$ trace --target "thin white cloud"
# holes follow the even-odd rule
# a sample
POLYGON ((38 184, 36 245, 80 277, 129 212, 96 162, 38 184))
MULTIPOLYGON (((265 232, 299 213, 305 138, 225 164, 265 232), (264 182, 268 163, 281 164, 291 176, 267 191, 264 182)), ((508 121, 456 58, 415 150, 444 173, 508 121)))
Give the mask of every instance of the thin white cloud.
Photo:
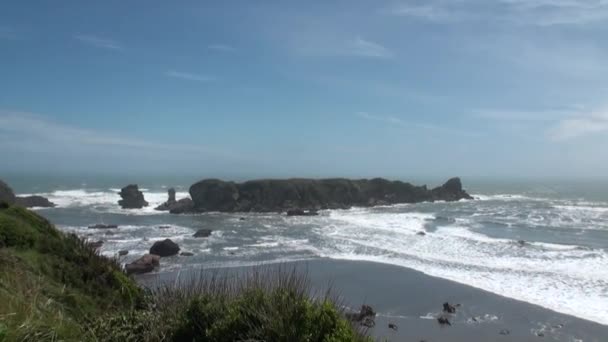
POLYGON ((422 4, 413 4, 409 2, 403 2, 382 11, 393 15, 416 18, 436 23, 450 23, 468 20, 484 21, 496 24, 509 24, 543 26, 566 25, 581 25, 604 21, 608 19, 608 1, 602 0, 500 0, 493 2, 485 0, 463 0, 459 1, 437 0, 429 0, 422 4))
POLYGON ((74 35, 74 38, 84 44, 98 48, 104 49, 117 50, 122 50, 123 48, 119 43, 111 39, 100 37, 93 35, 82 34, 74 35))
POLYGON ((110 148, 129 148, 148 151, 164 151, 197 153, 216 156, 233 157, 231 153, 197 145, 159 142, 122 137, 114 134, 86 129, 56 123, 39 116, 29 113, 0 110, 0 135, 7 135, 14 136, 13 140, 24 141, 37 141, 42 146, 67 145, 71 146, 90 147, 96 146, 110 148))
POLYGON ((166 77, 170 77, 184 80, 200 82, 210 82, 215 80, 215 78, 208 76, 191 73, 187 72, 173 71, 169 71, 165 72, 166 77))
POLYGON ((608 134, 608 110, 602 110, 585 114, 581 114, 573 117, 560 120, 549 129, 549 137, 555 141, 564 141, 587 136, 603 133, 608 134))
POLYGON ((344 52, 351 55, 366 57, 381 58, 389 58, 393 57, 393 53, 385 47, 377 43, 358 37, 355 39, 347 43, 344 52))
POLYGON ((488 120, 499 121, 535 122, 553 122, 565 118, 573 116, 573 110, 564 109, 546 110, 535 111, 533 110, 511 110, 489 109, 472 110, 472 117, 479 118, 488 120))
POLYGON ((236 51, 236 47, 235 49, 233 46, 222 44, 212 44, 207 46, 208 49, 211 50, 223 52, 232 52, 236 51))
POLYGON ((420 129, 436 131, 464 136, 480 136, 477 133, 461 131, 459 130, 431 124, 415 122, 410 122, 406 121, 394 116, 383 116, 370 114, 366 112, 359 112, 355 114, 358 117, 366 120, 375 121, 392 126, 411 129, 420 129))

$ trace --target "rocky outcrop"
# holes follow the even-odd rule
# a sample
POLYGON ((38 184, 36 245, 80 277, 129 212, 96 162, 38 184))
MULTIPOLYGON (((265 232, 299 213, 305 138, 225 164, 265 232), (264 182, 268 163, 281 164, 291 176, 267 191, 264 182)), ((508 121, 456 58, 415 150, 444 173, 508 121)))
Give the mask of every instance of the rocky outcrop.
POLYGON ((192 236, 196 238, 208 237, 211 235, 212 231, 211 229, 200 229, 192 236))
POLYGON ((128 275, 135 274, 140 274, 150 272, 160 265, 160 256, 151 254, 147 254, 129 264, 125 265, 125 270, 128 275))
POLYGON ((90 229, 113 229, 118 228, 118 225, 110 224, 97 224, 87 227, 90 229))
POLYGON ((137 185, 131 184, 121 189, 120 195, 122 199, 117 202, 124 209, 140 209, 147 206, 149 202, 145 201, 143 193, 139 190, 137 185))
POLYGON ((169 211, 173 205, 177 202, 176 199, 176 194, 175 189, 171 188, 168 191, 168 200, 162 204, 155 208, 155 210, 162 211, 169 211))
POLYGON ((175 255, 179 253, 180 247, 170 239, 166 239, 164 240, 155 242, 148 253, 162 257, 166 257, 175 255))
POLYGON ((51 202, 46 198, 41 196, 37 196, 17 197, 15 203, 15 204, 21 206, 28 208, 33 208, 37 207, 42 208, 46 208, 55 207, 55 204, 51 202))
POLYGON ((390 181, 382 178, 354 180, 336 178, 338 179, 318 179, 255 180, 242 183, 227 182, 216 179, 207 179, 190 186, 190 194, 193 201, 193 211, 200 212, 210 211, 231 212, 284 212, 293 208, 308 208, 313 210, 349 208, 355 206, 368 207, 378 205, 387 205, 401 203, 415 203, 427 201, 454 201, 471 198, 462 188, 460 179, 456 178, 451 179, 443 185, 429 191, 426 186, 415 186, 409 183, 398 181, 390 181))
POLYGON ((1 180, 0 181, 0 202, 5 202, 9 204, 14 204, 16 200, 16 197, 12 189, 5 183, 1 180))
POLYGON ((194 202, 189 198, 185 198, 178 200, 175 204, 174 203, 168 211, 172 214, 179 214, 193 212, 194 210, 194 202))

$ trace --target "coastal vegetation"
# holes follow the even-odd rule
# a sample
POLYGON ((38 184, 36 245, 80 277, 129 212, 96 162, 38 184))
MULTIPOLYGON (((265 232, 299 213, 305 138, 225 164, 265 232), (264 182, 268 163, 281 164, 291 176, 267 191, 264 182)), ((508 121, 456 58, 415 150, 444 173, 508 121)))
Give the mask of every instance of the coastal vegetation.
POLYGON ((233 277, 203 272, 190 280, 148 290, 140 287, 126 275, 116 260, 102 256, 86 241, 74 235, 62 233, 43 217, 22 207, 2 202, 0 206, 0 315, 0 341, 251 341, 255 340, 276 341, 363 341, 367 339, 346 317, 330 293, 314 294, 306 277, 293 270, 261 270, 233 277))

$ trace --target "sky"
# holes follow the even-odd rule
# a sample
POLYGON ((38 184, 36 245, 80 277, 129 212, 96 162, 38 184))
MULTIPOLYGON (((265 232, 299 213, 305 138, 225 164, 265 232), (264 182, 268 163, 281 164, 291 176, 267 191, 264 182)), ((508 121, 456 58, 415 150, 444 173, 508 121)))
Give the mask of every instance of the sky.
POLYGON ((472 0, 378 1, 366 0, 330 1, 25 1, 0 2, 0 172, 197 174, 225 178, 292 177, 419 177, 570 178, 583 179, 608 178, 608 22, 608 0, 472 0))

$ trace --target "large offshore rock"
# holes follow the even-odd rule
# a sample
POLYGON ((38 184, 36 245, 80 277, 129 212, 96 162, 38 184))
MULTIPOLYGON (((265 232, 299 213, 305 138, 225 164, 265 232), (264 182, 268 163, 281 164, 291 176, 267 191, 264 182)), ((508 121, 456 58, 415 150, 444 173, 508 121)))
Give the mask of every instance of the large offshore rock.
POLYGON ((390 181, 382 178, 354 180, 337 178, 333 179, 283 179, 255 180, 242 183, 227 182, 216 179, 207 179, 190 186, 190 194, 194 204, 193 210, 199 212, 211 211, 230 212, 283 212, 295 208, 307 208, 312 210, 349 208, 353 206, 360 206, 364 207, 402 203, 413 203, 442 200, 447 201, 455 201, 465 198, 471 198, 462 188, 460 179, 456 178, 451 179, 443 185, 430 191, 426 186, 415 186, 409 183, 398 181, 390 181))
POLYGON ((180 247, 170 239, 166 239, 164 240, 155 242, 149 251, 150 254, 157 255, 161 257, 166 257, 175 255, 179 253, 180 247))
POLYGON ((121 189, 120 195, 122 199, 117 202, 124 209, 140 209, 144 207, 148 206, 148 203, 145 199, 143 193, 139 190, 137 185, 131 184, 121 189))

